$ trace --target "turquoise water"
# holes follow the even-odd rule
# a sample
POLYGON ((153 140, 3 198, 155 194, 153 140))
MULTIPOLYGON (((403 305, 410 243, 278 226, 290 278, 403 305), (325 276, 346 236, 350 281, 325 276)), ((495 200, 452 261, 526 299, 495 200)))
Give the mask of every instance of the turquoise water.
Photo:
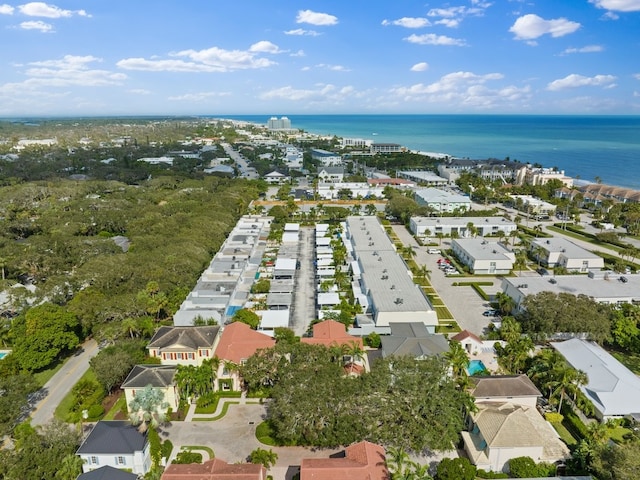
MULTIPOLYGON (((485 159, 490 158, 506 158, 560 168, 568 175, 592 181, 599 176, 604 183, 640 189, 640 116, 552 116, 530 115, 288 115, 294 127, 313 133, 367 139, 377 142, 399 143, 413 150, 442 153, 461 158, 485 159)), ((269 116, 226 116, 266 125, 269 116)))
POLYGON ((0 360, 4 358, 7 354, 6 352, 0 352, 0 360))
POLYGON ((485 371, 487 370, 484 364, 481 360, 471 360, 467 368, 467 371, 470 377, 480 372, 485 371))

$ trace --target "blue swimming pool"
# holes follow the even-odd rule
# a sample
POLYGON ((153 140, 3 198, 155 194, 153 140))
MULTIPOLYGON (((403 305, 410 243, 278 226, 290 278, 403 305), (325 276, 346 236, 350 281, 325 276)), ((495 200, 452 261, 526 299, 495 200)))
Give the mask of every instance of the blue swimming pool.
POLYGON ((484 364, 481 360, 471 360, 467 368, 467 371, 470 377, 476 374, 487 370, 484 364))
POLYGON ((0 360, 4 358, 7 354, 6 352, 0 352, 0 360))

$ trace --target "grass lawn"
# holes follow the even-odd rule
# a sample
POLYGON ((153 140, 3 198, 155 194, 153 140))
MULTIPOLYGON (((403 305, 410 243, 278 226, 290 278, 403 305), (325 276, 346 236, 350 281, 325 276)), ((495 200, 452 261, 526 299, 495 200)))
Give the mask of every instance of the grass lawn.
MULTIPOLYGON (((54 417, 67 422, 67 418, 73 407, 74 401, 75 400, 74 395, 70 390, 59 404, 54 413, 54 417)), ((78 382, 85 380, 89 380, 95 382, 97 382, 95 375, 92 369, 88 369, 78 382)))
POLYGON ((267 422, 261 422, 256 428, 256 437, 258 441, 266 445, 272 446, 276 446, 276 441, 271 437, 273 432, 270 426, 267 422))
POLYGON ((613 356, 625 366, 635 373, 636 375, 640 375, 640 355, 638 354, 625 353, 617 351, 610 351, 611 355, 613 356))
POLYGON ((438 319, 441 320, 453 320, 454 318, 450 311, 449 310, 446 306, 435 306, 433 307, 437 314, 438 319))
POLYGON ((552 425, 555 429, 559 435, 562 440, 569 446, 577 445, 577 441, 562 423, 553 422, 552 425))
POLYGON ((218 420, 226 415, 228 411, 229 405, 241 404, 240 403, 239 401, 230 401, 232 402, 228 402, 224 403, 220 414, 214 417, 199 417, 201 418, 195 417, 194 416, 193 421, 214 421, 218 420))
POLYGON ((608 429, 607 432, 610 439, 617 443, 622 443, 625 441, 624 436, 633 432, 629 429, 624 427, 619 426, 612 429, 608 429))
POLYGON ((111 408, 105 415, 102 420, 114 420, 116 415, 122 410, 126 403, 126 399, 123 393, 121 395, 111 408))
POLYGON ((210 447, 204 446, 193 445, 189 445, 187 446, 183 446, 182 445, 181 450, 189 450, 193 451, 196 450, 201 451, 205 451, 209 455, 209 459, 211 459, 215 458, 214 451, 210 447))

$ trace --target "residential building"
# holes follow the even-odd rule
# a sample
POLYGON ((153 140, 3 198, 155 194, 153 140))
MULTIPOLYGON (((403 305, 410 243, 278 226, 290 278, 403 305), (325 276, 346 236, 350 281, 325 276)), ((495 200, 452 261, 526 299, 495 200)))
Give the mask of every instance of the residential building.
POLYGON ((518 184, 539 185, 544 185, 552 180, 557 180, 563 183, 565 187, 573 187, 573 178, 566 176, 564 171, 558 170, 554 168, 534 167, 528 164, 526 168, 520 171, 518 177, 517 182, 518 184))
POLYGON ((383 187, 389 186, 400 189, 411 189, 417 186, 416 182, 409 180, 401 178, 382 177, 380 178, 371 178, 367 179, 367 183, 372 186, 383 187))
POLYGON ((76 480, 139 480, 139 475, 109 466, 104 466, 80 475, 79 475, 76 480))
POLYGON ((422 359, 434 356, 442 356, 449 351, 449 345, 447 340, 444 335, 429 332, 426 326, 421 322, 395 322, 390 324, 391 335, 381 336, 383 357, 392 356, 408 356, 413 358, 422 359))
MULTIPOLYGON (((422 289, 414 283, 408 267, 396 251, 394 246, 376 216, 349 216, 346 222, 346 231, 343 237, 347 249, 357 263, 361 278, 353 282, 354 296, 365 309, 365 313, 372 323, 367 326, 368 331, 358 332, 366 335, 370 331, 381 333, 390 333, 389 327, 390 323, 419 321, 427 325, 428 330, 433 333, 438 322, 437 316, 422 289)), ((364 320, 364 316, 359 316, 359 324, 364 320)))
POLYGON ((179 394, 174 380, 177 369, 175 365, 157 365, 137 365, 133 367, 131 371, 122 384, 121 387, 125 394, 126 404, 129 405, 134 399, 137 393, 150 386, 155 390, 160 390, 163 394, 163 402, 166 406, 165 410, 171 409, 177 412, 179 403, 179 394))
POLYGON ((263 178, 267 183, 272 184, 278 184, 278 185, 286 183, 290 181, 290 177, 281 173, 277 171, 273 171, 266 174, 263 178))
POLYGON ((317 186, 317 191, 318 197, 325 200, 332 199, 338 199, 347 190, 351 199, 362 198, 384 198, 384 187, 370 184, 367 182, 337 182, 335 183, 319 183, 317 186))
POLYGON ((259 464, 254 464, 250 463, 246 464, 230 464, 218 458, 213 458, 201 464, 170 464, 164 471, 160 480, 266 480, 267 476, 265 467, 259 464))
POLYGON ((311 337, 302 337, 300 342, 311 344, 320 344, 328 347, 335 346, 349 346, 355 344, 360 348, 364 348, 363 338, 350 335, 347 333, 345 325, 339 322, 332 320, 326 320, 315 324, 311 327, 313 333, 311 337))
POLYGON ((284 116, 278 119, 276 116, 270 118, 267 122, 267 130, 291 130, 291 122, 288 118, 284 116))
POLYGON ((397 171, 396 176, 402 179, 406 179, 414 182, 419 185, 438 186, 443 186, 447 184, 447 179, 439 176, 433 172, 424 170, 422 171, 397 171))
POLYGON ((370 153, 375 154, 398 153, 402 152, 406 150, 402 145, 393 143, 372 143, 370 146, 370 153))
POLYGON ((579 188, 579 190, 584 194, 585 201, 587 201, 587 195, 591 198, 598 198, 604 200, 608 199, 615 202, 626 203, 636 203, 640 202, 640 191, 628 188, 602 184, 589 184, 579 188))
POLYGON ((594 406, 597 417, 603 422, 613 418, 630 417, 640 421, 640 378, 623 365, 609 353, 595 343, 575 338, 562 342, 552 342, 551 346, 559 352, 573 368, 585 372, 588 380, 586 385, 579 386, 582 392, 594 406))
POLYGON ((508 403, 527 406, 532 408, 536 407, 538 398, 542 396, 540 392, 526 375, 523 374, 519 375, 504 375, 476 376, 470 377, 471 386, 470 391, 476 402, 489 402, 508 403))
POLYGON ((551 238, 543 238, 533 239, 530 245, 530 250, 533 256, 539 260, 543 266, 552 268, 557 267, 562 267, 571 272, 575 272, 586 273, 590 270, 604 268, 604 259, 601 257, 587 250, 564 238, 556 237, 551 238))
POLYGON ((354 148, 359 148, 368 147, 372 144, 371 140, 364 139, 358 138, 341 138, 341 145, 344 149, 345 147, 354 148))
POLYGON ((529 215, 538 216, 538 217, 551 216, 555 215, 557 207, 555 205, 537 198, 527 195, 511 195, 515 208, 529 215))
POLYGON ((429 238, 438 237, 440 233, 443 236, 456 236, 460 238, 465 238, 477 236, 483 237, 488 236, 496 236, 501 231, 506 237, 517 230, 517 225, 513 222, 508 220, 503 217, 411 217, 410 222, 410 229, 413 234, 420 238, 429 238))
POLYGON ((604 271, 590 271, 588 275, 561 275, 534 277, 524 277, 514 278, 504 277, 502 281, 502 290, 513 299, 515 305, 518 310, 527 295, 533 295, 546 291, 557 293, 568 293, 587 296, 597 302, 605 304, 618 304, 627 303, 640 304, 640 275, 622 275, 604 271))
POLYGON ((201 365, 203 360, 212 358, 217 344, 220 326, 198 326, 186 327, 164 326, 157 330, 147 346, 150 357, 160 358, 162 365, 201 365))
POLYGON ((428 188, 415 191, 414 197, 419 206, 427 206, 437 213, 453 213, 457 211, 466 211, 471 209, 471 200, 468 196, 452 193, 435 188, 428 188))
POLYGON ((382 446, 364 441, 348 446, 344 451, 344 456, 328 458, 306 458, 302 459, 300 471, 300 480, 386 480, 391 477, 386 466, 385 450, 382 446))
POLYGON ((453 252, 460 262, 468 267, 473 274, 481 274, 504 275, 511 272, 515 259, 515 254, 500 243, 496 242, 489 242, 484 239, 478 238, 452 239, 451 246, 453 252))
POLYGON ((511 183, 516 183, 521 171, 525 169, 526 165, 521 163, 498 159, 474 160, 449 158, 446 162, 442 163, 438 166, 438 173, 453 185, 463 172, 475 173, 487 181, 500 181, 504 184, 511 183))
POLYGON ((476 401, 476 411, 469 415, 469 431, 462 431, 465 452, 472 463, 481 469, 500 472, 508 469, 508 461, 513 458, 525 456, 531 457, 536 463, 543 462, 553 463, 567 458, 571 455, 566 445, 561 441, 553 428, 540 414, 535 407, 515 404, 511 402, 476 401))
POLYGON ((137 475, 145 475, 151 468, 150 446, 145 434, 139 432, 137 428, 126 421, 98 421, 75 453, 83 460, 82 468, 84 473, 106 466, 129 471, 137 475))
POLYGON ((310 151, 312 160, 318 161, 322 166, 327 167, 334 166, 338 166, 342 165, 342 159, 341 155, 336 153, 321 149, 311 149, 310 151))
POLYGON ((459 342, 467 353, 469 355, 474 355, 480 353, 484 347, 483 342, 478 336, 467 330, 463 330, 451 338, 453 340, 459 342))
POLYGON ((344 166, 324 166, 318 168, 317 176, 320 183, 340 183, 344 181, 344 166))

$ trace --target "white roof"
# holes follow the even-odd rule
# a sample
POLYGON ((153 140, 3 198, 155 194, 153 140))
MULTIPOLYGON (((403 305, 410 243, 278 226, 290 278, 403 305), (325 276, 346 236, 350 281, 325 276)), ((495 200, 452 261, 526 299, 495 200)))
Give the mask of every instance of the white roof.
POLYGON ((332 292, 326 292, 324 293, 319 293, 318 296, 318 302, 317 300, 318 305, 336 305, 340 303, 340 298, 338 293, 332 292))
POLYGON ((297 232, 300 230, 300 224, 298 223, 286 223, 284 229, 285 232, 290 232, 288 231, 297 232))
POLYGON ((551 342, 552 347, 561 353, 572 367, 585 372, 589 378, 586 386, 580 387, 583 392, 600 412, 605 416, 622 416, 635 413, 640 413, 640 379, 611 355, 595 343, 579 339, 573 339, 562 342, 551 342))
POLYGON ((289 327, 289 310, 266 310, 262 312, 262 316, 260 324, 258 329, 274 329, 278 327, 289 327))
POLYGON ((295 232, 289 231, 291 232, 284 232, 282 238, 282 243, 298 243, 299 239, 299 234, 296 230, 295 232))
POLYGON ((416 190, 415 195, 420 197, 427 203, 472 203, 469 197, 454 193, 449 192, 435 188, 425 188, 427 189, 416 190))
POLYGON ((548 252, 559 253, 563 253, 567 258, 586 259, 596 259, 601 257, 587 250, 564 238, 556 237, 546 239, 540 238, 532 240, 531 244, 540 247, 548 252))
POLYGON ((284 258, 277 258, 275 264, 275 270, 295 270, 296 268, 296 259, 284 258))

